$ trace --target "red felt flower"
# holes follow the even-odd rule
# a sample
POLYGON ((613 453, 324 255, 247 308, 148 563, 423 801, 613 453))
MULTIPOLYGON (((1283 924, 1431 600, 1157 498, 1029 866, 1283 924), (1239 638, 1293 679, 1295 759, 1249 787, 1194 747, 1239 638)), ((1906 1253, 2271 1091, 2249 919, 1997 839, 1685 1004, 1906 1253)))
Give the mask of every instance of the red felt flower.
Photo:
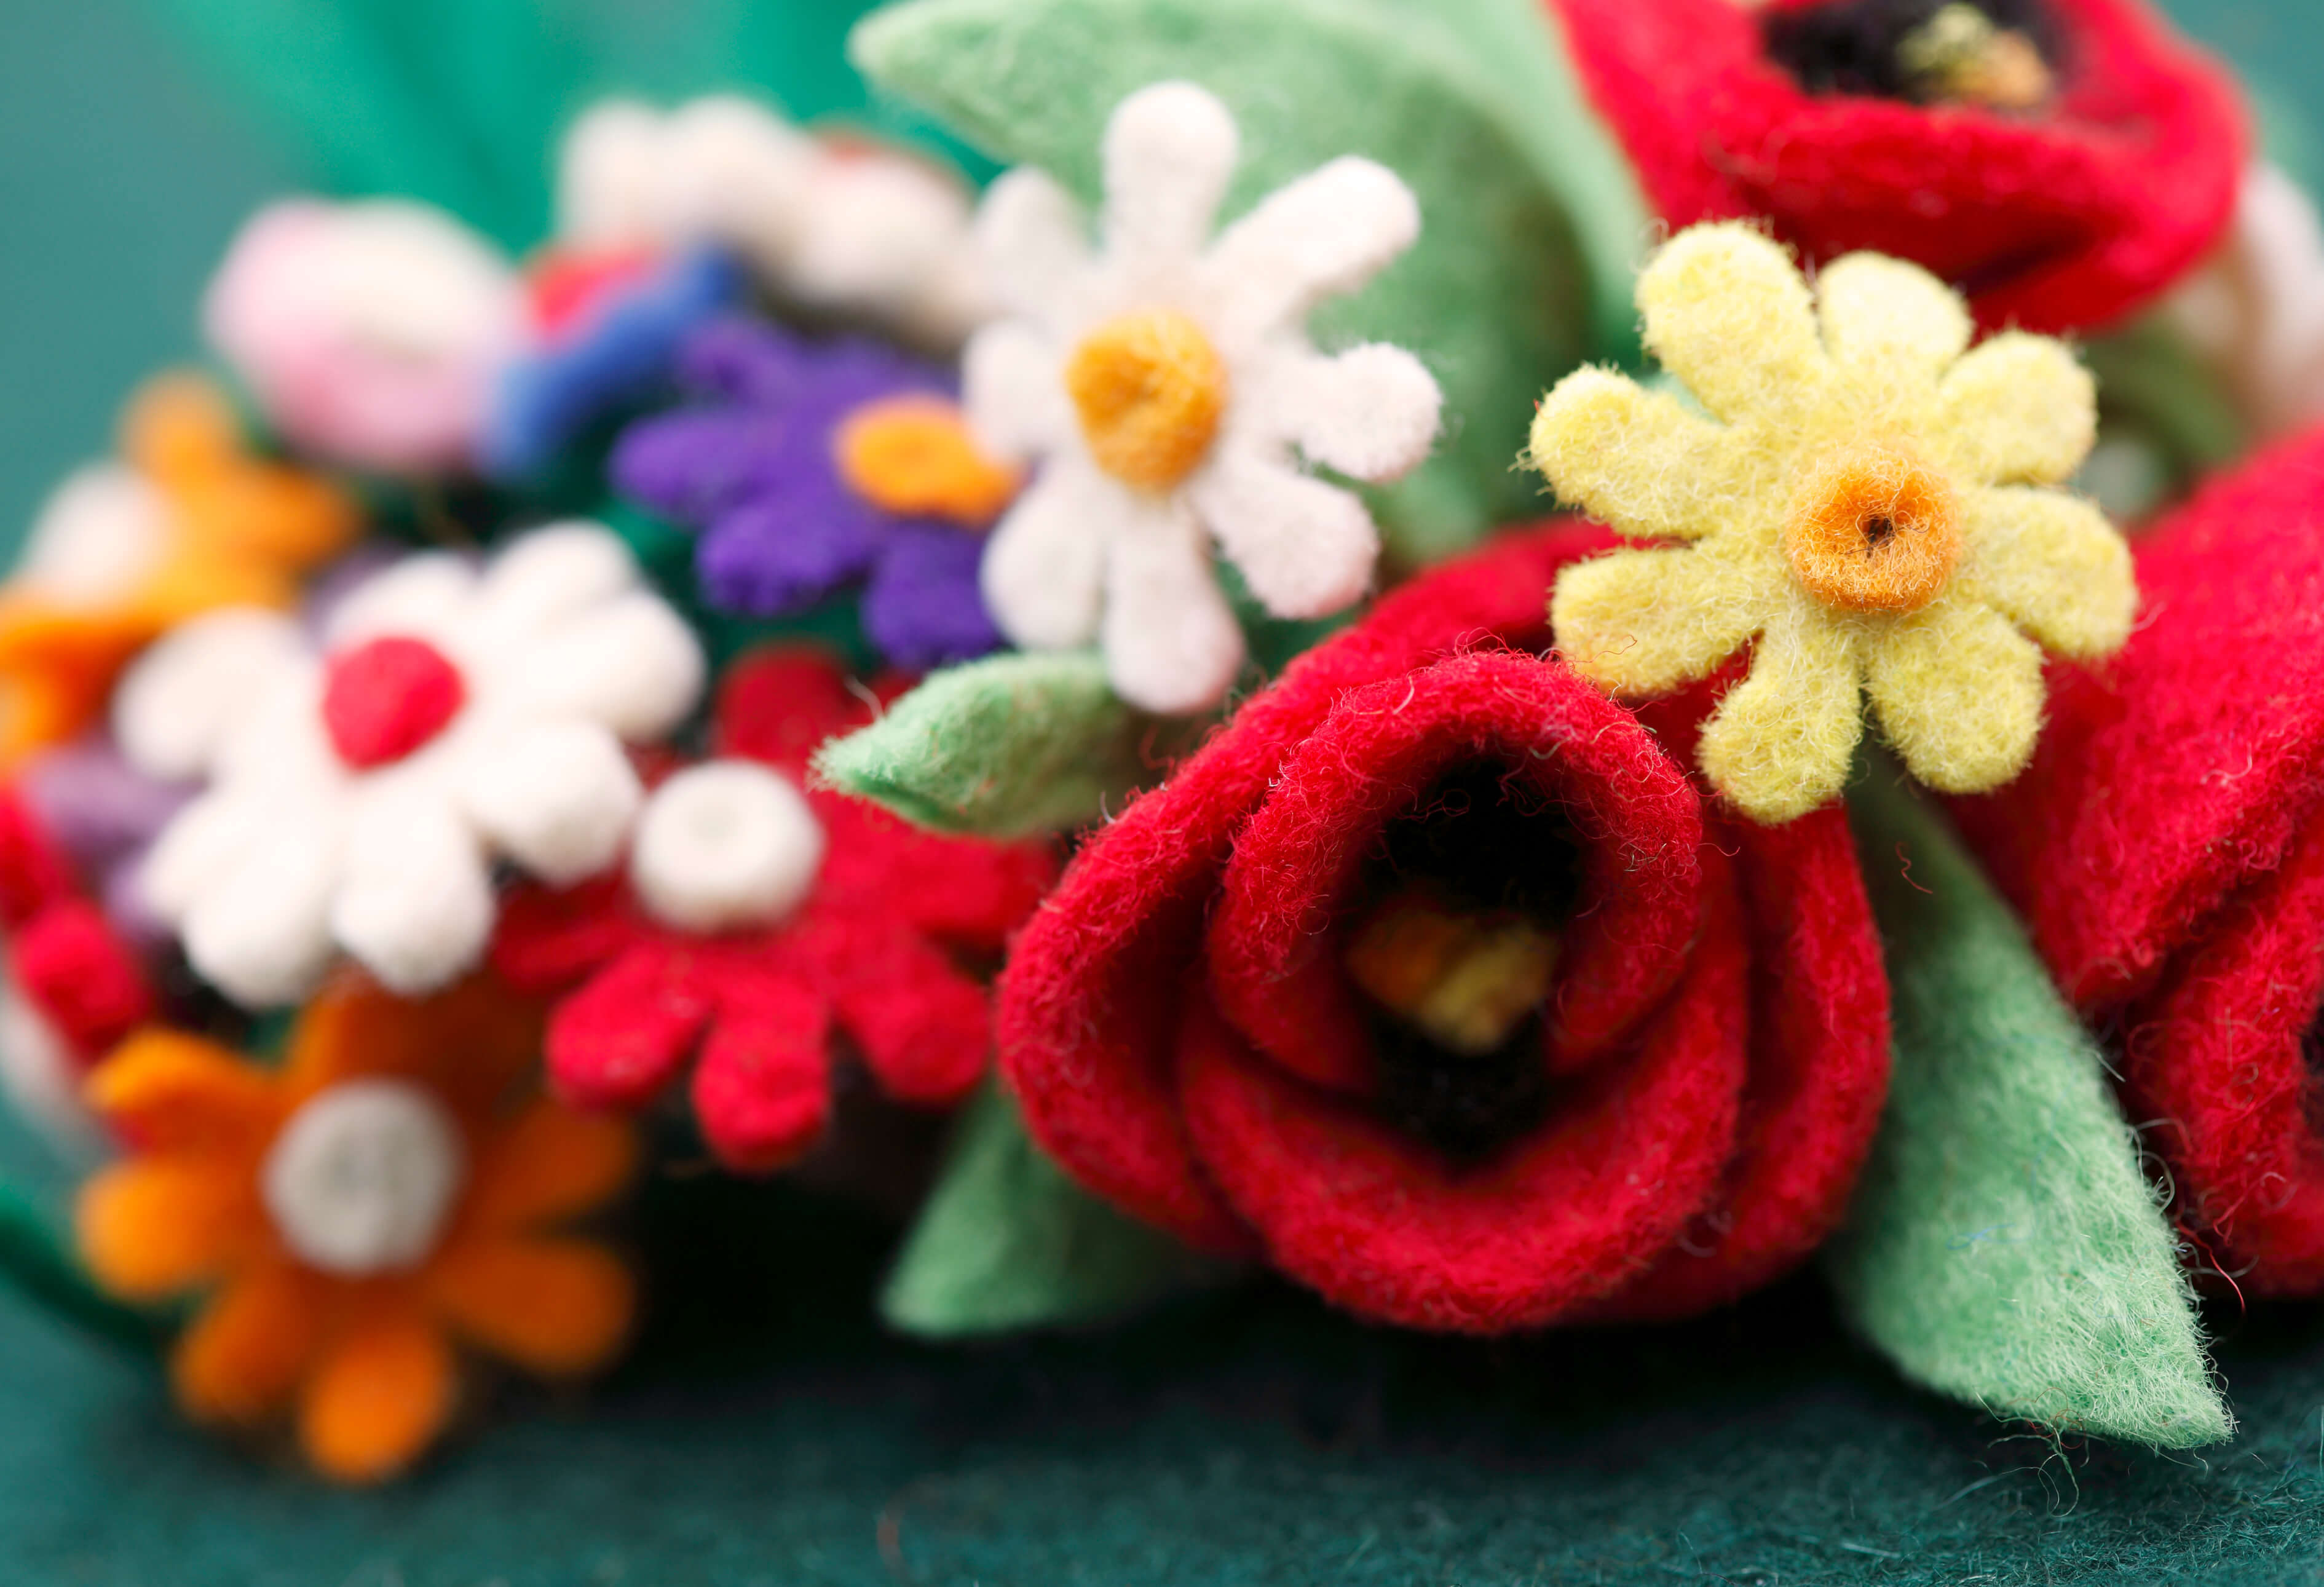
POLYGON ((78 1113, 69 1106, 86 1070, 153 1014, 154 995, 144 967, 82 887, 70 863, 17 789, 0 787, 0 931, 5 935, 7 986, 17 1004, 13 1020, 0 1020, 0 1038, 9 1042, 9 1078, 22 1101, 78 1113))
POLYGON ((1626 148, 1654 208, 1675 228, 1712 218, 1767 216, 1778 235, 1817 262, 1867 248, 1918 262, 1967 291, 1983 324, 2054 332, 2114 322, 2158 293, 2204 256, 2228 222, 2248 147, 2242 113, 2229 74, 2194 51, 2144 0, 2043 0, 2055 35, 2056 92, 2040 107, 2014 111, 1807 90, 1767 50, 1772 17, 1809 8, 1794 0, 1758 12, 1730 0, 1542 0, 1554 8, 1589 96, 1626 148))
MULTIPOLYGON (((821 836, 819 865, 796 874, 801 896, 777 918, 747 924, 709 923, 654 893, 643 867, 656 807, 650 805, 630 872, 560 891, 530 888, 509 900, 494 946, 495 965, 519 989, 560 996, 550 1019, 545 1054, 553 1085, 575 1105, 633 1109, 660 1092, 695 1056, 691 1093, 698 1123, 713 1151, 730 1167, 757 1171, 780 1166, 815 1140, 828 1112, 834 1028, 847 1038, 881 1088, 897 1101, 934 1106, 957 1101, 982 1074, 991 1043, 987 992, 947 952, 996 955, 1054 877, 1054 860, 1045 847, 926 835, 866 804, 804 786, 808 758, 820 743, 870 719, 839 669, 812 651, 767 650, 737 663, 724 679, 715 720, 714 754, 781 772, 821 836)), ((731 869, 749 870, 750 854, 739 852, 731 869)))
POLYGON ((1717 1304, 1786 1269, 1828 1232, 1870 1140, 1886 1082, 1886 985, 1845 820, 1835 807, 1780 828, 1758 828, 1708 813, 1676 756, 1637 720, 1548 659, 1544 595, 1562 563, 1607 545, 1598 529, 1566 524, 1517 535, 1419 579, 1298 662, 1176 771, 1091 839, 1015 946, 1001 991, 1001 1057, 1035 1137, 1091 1188, 1204 1248, 1252 1250, 1349 1309, 1405 1324, 1491 1333, 1578 1315, 1667 1316, 1717 1304), (1536 1012, 1465 1047, 1445 1034, 1493 1001, 1471 994, 1549 940, 1556 948, 1536 1012))
POLYGON ((2084 1010, 2122 1029, 2124 1084, 2131 1117, 2168 1166, 2189 1230, 2246 1290, 2266 1294, 2324 1293, 2324 1135, 2311 1061, 2324 996, 2324 429, 2308 433, 2216 480, 2137 545, 2138 576, 2149 618, 2105 670, 2061 669, 2051 694, 2052 724, 2029 770, 2012 787, 1958 807, 1961 824, 2020 909, 2061 984, 2084 1010))

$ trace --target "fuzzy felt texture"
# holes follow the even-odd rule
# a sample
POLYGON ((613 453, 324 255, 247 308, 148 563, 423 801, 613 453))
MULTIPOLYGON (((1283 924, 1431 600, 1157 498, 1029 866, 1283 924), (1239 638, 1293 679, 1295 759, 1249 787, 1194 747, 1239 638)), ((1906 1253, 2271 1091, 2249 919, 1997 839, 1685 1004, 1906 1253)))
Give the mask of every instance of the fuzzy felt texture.
POLYGON ((983 655, 1001 642, 977 589, 983 521, 965 524, 927 511, 898 512, 866 496, 847 476, 842 447, 849 422, 877 405, 907 396, 950 401, 954 383, 938 369, 883 345, 858 338, 816 343, 761 321, 732 318, 704 328, 687 344, 679 376, 697 399, 692 404, 641 421, 625 430, 608 465, 616 490, 677 522, 700 530, 695 564, 701 595, 715 609, 760 618, 794 614, 846 587, 862 586, 861 612, 866 636, 892 663, 918 670, 983 655))
POLYGON ((1026 1133, 1015 1103, 1001 1087, 988 1083, 963 1111, 942 1174, 922 1206, 881 1294, 880 1315, 890 1326, 919 1337, 946 1339, 1104 1323, 1229 1272, 1090 1195, 1038 1149, 1026 1133))
POLYGON ((1319 620, 1352 605, 1370 586, 1380 542, 1365 502, 1317 470, 1374 484, 1405 476, 1429 454, 1438 431, 1442 397, 1433 375, 1409 350, 1373 341, 1327 356, 1311 342, 1306 320, 1320 302, 1357 294, 1412 246, 1421 224, 1415 195, 1384 165, 1345 153, 1275 189, 1214 237, 1217 208, 1240 160, 1240 130, 1223 102, 1199 85, 1176 80, 1139 88, 1111 113, 1103 134, 1104 195, 1095 247, 1074 200, 1046 172, 1019 168, 994 185, 977 223, 1004 314, 974 336, 964 355, 965 406, 979 436, 1002 457, 1036 467, 1034 482, 997 526, 980 573, 984 597, 1003 632, 1022 649, 1102 647, 1115 692, 1142 710, 1194 715, 1222 698, 1244 660, 1244 641, 1213 559, 1231 565, 1250 599, 1278 620, 1319 620))
POLYGON ((1034 1137, 1089 1187, 1194 1243, 1221 1252, 1254 1250, 1351 1310, 1415 1325, 1489 1332, 1586 1315, 1676 1315, 1729 1297, 1795 1262, 1829 1228, 1868 1142, 1885 1083, 1885 988, 1844 826, 1829 812, 1773 835, 1724 824, 1707 845, 1696 795, 1653 738, 1560 667, 1489 646, 1546 644, 1538 592, 1562 565, 1604 544, 1597 529, 1562 524, 1510 538, 1398 590, 1360 623, 1305 656, 1201 751, 1093 836, 1016 946, 1002 983, 1001 1056, 1034 1137), (1448 766, 1486 765, 1536 821, 1535 843, 1575 845, 1583 911, 1560 922, 1567 946, 1546 1020, 1514 1072, 1547 1107, 1482 1160, 1462 1166, 1391 1119, 1386 1067, 1329 951, 1376 838, 1448 766), (1648 1158, 1663 1177, 1650 1187, 1618 1166, 1648 1158), (1547 1241, 1537 1209, 1560 1207, 1547 1241), (1188 979, 1209 994, 1188 1007, 1188 979))
POLYGON ((1657 212, 1675 227, 1719 218, 1761 215, 1814 262, 1868 248, 1911 259, 1969 292, 1981 324, 2052 332, 2103 326, 2126 317, 2195 266, 2227 226, 2248 145, 2239 98, 2227 73, 2180 39, 2144 0, 2052 0, 2064 81, 2051 106, 2024 114, 1805 91, 1767 54, 1755 9, 1717 0, 1542 0, 1557 17, 1598 111, 1618 132, 1657 212))
POLYGON ((2324 516, 2324 432, 2310 431, 2218 477, 2141 541, 2141 581, 2154 592, 2155 614, 2110 668, 2060 677, 2051 737, 2019 785, 1959 807, 1959 817, 2070 998, 2122 1026, 2127 1104, 2168 1168, 2206 1262, 2248 1292, 2311 1294, 2324 1288, 2324 1146, 2311 1111, 2310 1042, 2324 990, 2315 944, 2319 796, 2324 796, 2324 717, 2311 705, 2324 687, 2324 559, 2312 529, 2324 516))
POLYGON ((2214 1381, 2174 1237, 2141 1169, 2140 1145, 2107 1091, 2104 1056, 2056 994, 2020 929, 1932 808, 1895 784, 1893 770, 1877 763, 1853 802, 1859 844, 1872 859, 1869 887, 1888 950, 1896 1053, 1886 1117, 1845 1229, 1827 1252, 1826 1266, 1851 1322, 1915 1381, 2060 1435, 2081 1432, 2174 1449, 2219 1443, 2233 1426, 2214 1381))
MULTIPOLYGON (((1538 22, 1493 0, 1428 7, 1389 0, 1300 0, 1257 8, 1219 0, 922 0, 886 10, 856 30, 850 49, 872 78, 926 105, 1002 157, 1040 167, 1088 205, 1102 198, 1101 130, 1125 97, 1157 81, 1196 82, 1226 104, 1241 133, 1241 161, 1222 186, 1230 216, 1323 162, 1355 154, 1380 162, 1416 193, 1427 224, 1414 250, 1361 294, 1320 308, 1308 328, 1326 347, 1375 341, 1413 350, 1442 385, 1452 426, 1441 456, 1379 499, 1391 543, 1410 561, 1439 556, 1474 540, 1489 524, 1526 509, 1528 490, 1508 473, 1528 404, 1547 375, 1604 346, 1591 332, 1603 326, 1628 340, 1618 298, 1641 212, 1538 22)), ((1347 223, 1327 204, 1317 223, 1336 238, 1347 223)))
POLYGON ((150 845, 190 796, 184 785, 147 776, 130 764, 110 740, 99 736, 46 752, 27 761, 15 780, 21 798, 126 942, 144 952, 160 946, 168 931, 145 900, 136 875, 150 845))
POLYGON ((375 1482, 409 1466, 452 1417, 458 1392, 457 1344, 499 1357, 537 1374, 568 1378, 602 1365, 624 1341, 633 1305, 629 1273, 605 1249, 555 1230, 613 1199, 631 1174, 635 1145, 625 1123, 579 1117, 525 1091, 539 1041, 538 1013, 503 988, 479 979, 429 1000, 410 1003, 355 977, 335 983, 303 1011, 279 1071, 191 1036, 153 1027, 137 1035, 107 1059, 90 1084, 90 1103, 133 1149, 83 1185, 76 1211, 80 1250, 93 1278, 115 1297, 143 1302, 198 1291, 207 1297, 172 1351, 171 1377, 180 1403, 196 1418, 230 1427, 258 1427, 294 1412, 300 1448, 318 1472, 342 1482, 375 1482), (391 1086, 454 1130, 458 1179, 417 1258, 387 1270, 347 1272, 316 1264, 300 1246, 301 1227, 332 1213, 331 1198, 389 1194, 408 1182, 385 1142, 346 1141, 338 1171, 301 1182, 320 1204, 283 1205, 282 1148, 316 1112, 391 1086))
POLYGON ((287 606, 296 599, 300 577, 346 548, 361 528, 355 503, 327 481, 254 454, 225 393, 202 377, 180 374, 155 377, 133 396, 122 418, 119 448, 123 466, 75 476, 55 494, 31 533, 21 568, 0 591, 0 764, 78 737, 99 721, 121 670, 144 644, 196 614, 227 605, 287 606))
MULTIPOLYGON (((794 911, 773 922, 706 933, 660 919, 620 874, 560 891, 525 889, 508 900, 493 961, 513 985, 555 998, 545 1052, 551 1081, 568 1100, 593 1108, 637 1109, 664 1090, 693 1057, 693 1112, 712 1152, 733 1168, 760 1172, 787 1164, 821 1135, 829 1111, 833 1036, 844 1035, 887 1095, 922 1107, 956 1103, 984 1072, 991 1043, 986 992, 945 951, 997 954, 1050 881, 1055 863, 1045 848, 927 835, 851 798, 811 789, 805 796, 826 843, 814 889, 794 911)), ((816 747, 871 715, 837 668, 815 651, 771 650, 737 662, 721 683, 713 752, 761 763, 800 780, 816 747)))
MULTIPOLYGON (((604 278, 584 308, 558 304, 559 323, 496 370, 496 382, 478 447, 480 470, 493 479, 519 484, 549 475, 563 455, 598 425, 668 391, 685 341, 700 325, 734 308, 748 284, 739 266, 720 252, 702 248, 678 254, 642 272, 604 278)), ((570 278, 560 273, 548 284, 564 288, 570 278)))
POLYGON ((816 756, 815 773, 843 791, 874 803, 933 832, 1009 838, 1070 829, 1102 818, 1107 798, 1136 786, 1148 768, 1142 748, 1152 724, 1111 693, 1102 657, 1086 651, 1002 655, 938 672, 891 703, 874 722, 826 744, 816 756))
POLYGON ((1536 412, 1529 457, 1562 496, 1650 547, 1622 551, 1561 571, 1551 609, 1563 656, 1584 677, 1624 696, 1650 697, 1711 675, 1748 643, 1752 665, 1703 727, 1700 761, 1713 787, 1754 821, 1782 823, 1837 796, 1862 730, 1863 697, 1916 778, 1950 792, 1981 792, 2014 777, 2030 756, 2042 723, 2041 648, 2084 660, 2110 654, 2126 637, 2137 600, 2126 547, 2093 503, 2055 489, 2080 465, 2096 435, 2095 388, 2063 344, 2012 331, 1969 350, 1971 325, 1960 299, 1920 268, 1871 254, 1850 254, 1824 268, 1812 289, 1783 248, 1742 223, 1695 226, 1660 248, 1637 283, 1648 347, 1711 416, 1607 370, 1585 367, 1562 380, 1536 412))
POLYGON ((7 981, 13 992, 29 1001, 60 1036, 70 1056, 85 1070, 153 1013, 154 992, 136 954, 84 891, 77 866, 21 786, 0 789, 0 931, 5 937, 7 981))

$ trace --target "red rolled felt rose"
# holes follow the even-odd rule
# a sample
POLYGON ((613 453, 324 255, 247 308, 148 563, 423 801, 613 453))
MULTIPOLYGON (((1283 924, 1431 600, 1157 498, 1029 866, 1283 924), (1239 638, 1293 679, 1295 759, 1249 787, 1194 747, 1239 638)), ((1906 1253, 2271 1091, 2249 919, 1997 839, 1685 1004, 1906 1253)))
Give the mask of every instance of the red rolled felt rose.
POLYGON ((2318 1115, 2312 1059, 2324 1000, 2324 429, 2294 439, 2215 481, 2136 547, 2147 616, 2121 655, 2101 670, 2059 669, 2050 696, 2052 722, 2029 770, 2011 787, 1957 807, 1963 828, 2020 909, 2054 974, 2078 1006, 2121 1032, 2123 1080, 2131 1117, 2169 1167, 2186 1229, 2246 1292, 2311 1295, 2324 1290, 2324 1118, 2318 1115))
POLYGON ((2111 323, 2153 298, 2203 257, 2228 223, 2246 155, 2246 131, 2231 78, 2179 37, 2144 0, 1786 0, 1756 10, 1729 0, 1542 0, 1553 7, 1591 102, 1627 149, 1651 206, 1675 228, 1708 219, 1762 216, 1813 262, 1867 248, 1914 261, 1964 289, 1985 326, 2060 331, 2111 323))
POLYGON ((1596 528, 1565 524, 1512 537, 1418 579, 1295 664, 1180 768, 1091 839, 1016 944, 1000 995, 1001 1059, 1035 1137, 1084 1183, 1133 1213, 1213 1250, 1252 1250, 1349 1310, 1413 1326, 1491 1333, 1581 1316, 1667 1316, 1713 1306, 1785 1270, 1829 1231, 1869 1142, 1886 1084, 1886 984, 1846 823, 1835 806, 1779 828, 1756 828, 1709 812, 1683 769, 1685 755, 1550 658, 1544 595, 1561 564, 1609 543, 1596 528))
POLYGON ((660 779, 642 814, 626 871, 561 890, 526 886, 508 899, 493 946, 494 966, 519 990, 556 997, 545 1039, 549 1078, 565 1101, 584 1107, 634 1109, 661 1093, 693 1058, 692 1102, 706 1143, 729 1167, 759 1171, 781 1166, 811 1146, 827 1122, 837 1054, 857 1056, 884 1095, 918 1106, 954 1103, 982 1076, 992 1046, 987 990, 952 955, 996 955, 1055 874, 1046 846, 931 836, 863 802, 807 785, 807 761, 822 742, 869 721, 872 702, 854 694, 842 670, 814 650, 765 650, 736 662, 722 682, 710 759, 660 779))

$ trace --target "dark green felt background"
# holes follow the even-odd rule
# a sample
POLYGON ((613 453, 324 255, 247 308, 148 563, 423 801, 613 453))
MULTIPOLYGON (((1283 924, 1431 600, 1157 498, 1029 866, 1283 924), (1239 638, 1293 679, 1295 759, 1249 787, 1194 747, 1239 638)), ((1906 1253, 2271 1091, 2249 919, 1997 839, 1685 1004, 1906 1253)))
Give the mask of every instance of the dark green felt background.
MULTIPOLYGON (((1839 1334, 1812 1279, 1689 1328, 1479 1346, 1361 1330, 1268 1287, 1204 1299, 1116 1334, 946 1352, 881 1340, 864 1314, 885 1232, 826 1204, 696 1183, 659 1186, 643 1233, 685 1263, 654 1277, 655 1320, 638 1363, 586 1405, 514 1395, 417 1481, 387 1494, 345 1496, 180 1427, 152 1374, 0 1298, 0 1587, 787 1587, 805 1583, 1093 1587, 1152 1583, 1351 1583, 1388 1587, 1595 1582, 2324 1582, 2324 1307, 2212 1311, 2242 1438, 2198 1459, 2047 1446, 1901 1388, 1839 1334)), ((0 540, 15 531, 50 479, 102 443, 113 403, 142 370, 189 349, 198 281, 238 216, 266 191, 323 179, 323 154, 273 110, 225 89, 138 0, 0 0, 0 540)), ((832 55, 853 4, 797 4, 775 30, 737 21, 773 0, 538 0, 544 14, 585 11, 659 88, 716 74, 705 39, 788 39, 769 75, 807 110, 853 102, 832 55)), ((2179 0, 2190 26, 2264 72, 2282 103, 2324 105, 2315 0, 2179 0)), ((36 1147, 0 1132, 0 1176, 60 1190, 36 1147)))

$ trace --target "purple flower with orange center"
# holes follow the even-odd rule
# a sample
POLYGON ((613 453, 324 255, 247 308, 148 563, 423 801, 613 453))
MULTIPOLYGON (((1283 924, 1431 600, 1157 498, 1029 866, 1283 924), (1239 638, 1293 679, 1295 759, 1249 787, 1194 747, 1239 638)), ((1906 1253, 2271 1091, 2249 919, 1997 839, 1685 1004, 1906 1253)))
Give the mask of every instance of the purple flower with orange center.
POLYGON ((615 449, 611 468, 617 490, 701 534, 696 558, 701 595, 715 609, 762 618, 789 615, 860 584, 863 628, 872 643, 894 664, 918 670, 982 655, 1002 643, 977 587, 984 531, 1016 496, 1018 475, 987 458, 968 436, 951 375, 869 339, 812 342, 761 321, 735 318, 706 327, 687 347, 681 377, 704 401, 632 426, 615 449))

